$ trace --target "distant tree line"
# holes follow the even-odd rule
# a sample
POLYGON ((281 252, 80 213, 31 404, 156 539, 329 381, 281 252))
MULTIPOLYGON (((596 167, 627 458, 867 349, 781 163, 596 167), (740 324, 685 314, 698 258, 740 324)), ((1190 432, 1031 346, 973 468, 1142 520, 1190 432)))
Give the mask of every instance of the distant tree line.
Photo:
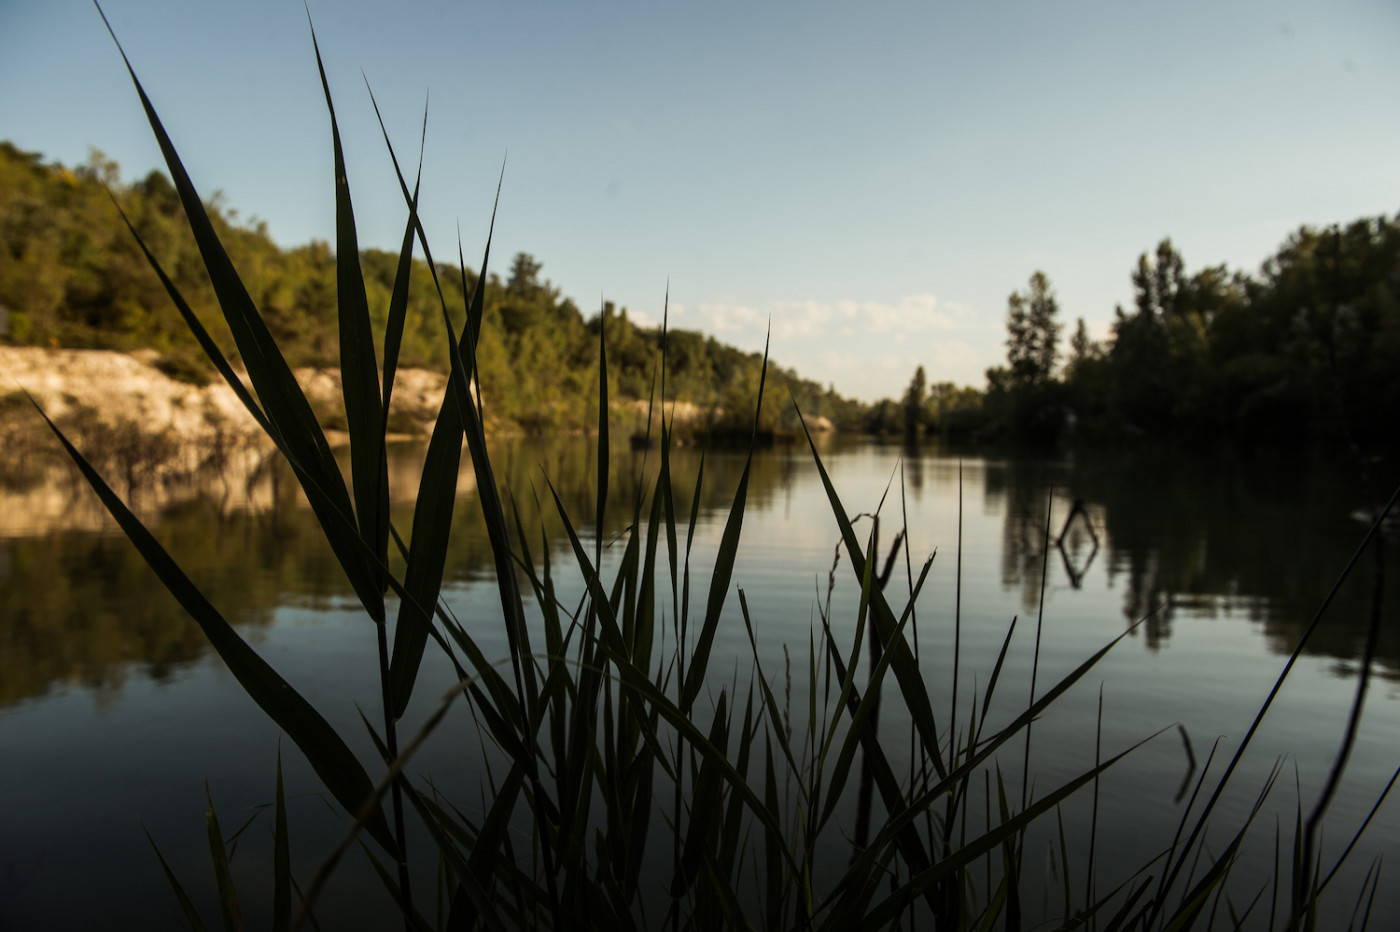
POLYGON ((1118 306, 1106 340, 1091 340, 1083 318, 1079 318, 1063 353, 1060 308, 1047 276, 1038 270, 1007 302, 1007 364, 988 370, 986 392, 940 386, 925 391, 926 375, 920 366, 902 402, 886 401, 870 407, 866 425, 873 430, 938 431, 1034 442, 1054 441, 1069 434, 1092 439, 1155 436, 1197 441, 1230 438, 1252 441, 1309 438, 1343 442, 1362 449, 1396 445, 1400 420, 1400 216, 1380 216, 1322 229, 1303 227, 1291 234, 1256 276, 1214 265, 1191 273, 1169 239, 1141 256, 1131 275, 1135 299, 1130 310, 1118 306))
MULTIPOLYGON (((1400 220, 1382 215, 1324 229, 1304 227, 1289 236, 1256 276, 1214 265, 1192 273, 1168 239, 1132 269, 1133 307, 1118 307, 1108 338, 1095 342, 1079 317, 1065 346, 1060 308, 1047 275, 1037 271, 1007 302, 1007 364, 988 370, 985 390, 934 380, 919 366, 902 398, 863 404, 776 366, 769 379, 792 390, 805 415, 828 417, 837 427, 889 434, 945 434, 1046 443, 1063 437, 1330 438, 1365 446, 1394 445, 1400 406, 1400 220)), ((209 369, 117 211, 117 203, 212 333, 227 334, 173 186, 160 171, 123 184, 117 164, 95 151, 85 165, 72 170, 0 140, 0 341, 21 345, 158 350, 160 366, 176 378, 205 381, 209 369)), ((514 258, 505 277, 490 275, 478 357, 486 399, 495 418, 532 432, 586 427, 596 399, 597 329, 607 319, 611 398, 644 399, 651 393, 662 341, 659 328, 639 326, 609 303, 588 318, 541 275, 542 263, 524 252, 514 258)), ((261 221, 246 222, 215 193, 210 218, 292 365, 333 365, 337 346, 335 261, 328 242, 279 248, 261 221)), ((668 395, 713 413, 717 429, 746 430, 762 358, 694 332, 672 330, 668 336, 668 395)), ((436 292, 427 263, 415 259, 400 364, 444 371, 447 365, 436 292)), ((373 323, 382 338, 397 255, 369 248, 361 256, 373 323)), ((441 264, 437 270, 450 313, 460 325, 464 291, 476 286, 476 272, 441 264)), ((780 431, 797 427, 786 390, 766 393, 761 426, 780 431)))
MULTIPOLYGON (((228 355, 237 358, 174 188, 165 175, 155 171, 135 183, 123 183, 117 165, 97 152, 80 168, 70 169, 0 140, 0 342, 21 345, 158 350, 158 365, 174 377, 202 383, 210 370, 117 210, 119 206, 228 355)), ((609 303, 589 318, 542 275, 542 264, 529 254, 515 255, 505 279, 493 273, 487 280, 484 323, 477 352, 488 416, 529 431, 576 429, 596 422, 598 331, 606 318, 611 399, 648 399, 660 359, 661 328, 639 326, 609 303)), ((263 222, 245 222, 215 194, 209 205, 211 219, 265 320, 293 366, 330 366, 336 362, 337 338, 335 255, 322 240, 287 249, 274 244, 263 222)), ((750 428, 762 356, 733 348, 697 332, 673 330, 668 333, 667 398, 693 403, 712 416, 715 429, 750 428)), ((789 388, 808 417, 824 416, 840 427, 857 428, 866 407, 780 366, 770 366, 768 391, 760 422, 769 431, 795 428, 789 388)), ((446 371, 447 357, 438 299, 428 264, 415 258, 400 364, 446 371)), ((360 254, 373 325, 381 344, 398 255, 368 248, 360 254)), ((463 319, 463 291, 476 288, 477 273, 444 264, 436 269, 449 310, 459 328, 463 319)))

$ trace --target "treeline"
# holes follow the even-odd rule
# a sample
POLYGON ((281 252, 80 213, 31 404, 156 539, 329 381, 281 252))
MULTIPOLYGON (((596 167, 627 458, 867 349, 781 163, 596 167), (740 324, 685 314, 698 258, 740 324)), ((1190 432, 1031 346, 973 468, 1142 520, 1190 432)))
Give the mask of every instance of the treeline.
MULTIPOLYGON (((198 382, 210 378, 203 357, 122 219, 122 212, 231 358, 237 358, 173 185, 156 170, 135 183, 123 183, 117 164, 95 152, 86 164, 73 170, 0 141, 0 341, 18 345, 118 349, 154 348, 161 354, 158 365, 172 376, 198 382)), ((487 280, 484 323, 477 352, 487 410, 495 421, 530 431, 569 429, 595 424, 599 327, 606 316, 611 399, 648 399, 660 357, 661 329, 638 326, 610 304, 588 318, 541 275, 542 264, 523 252, 515 257, 504 279, 493 273, 487 280)), ((216 195, 208 206, 211 220, 272 332, 293 366, 334 366, 338 344, 335 257, 330 244, 318 241, 286 250, 272 241, 263 222, 245 222, 216 195)), ((672 330, 668 335, 668 397, 698 405, 707 426, 720 430, 750 427, 762 356, 741 351, 696 332, 672 330)), ((429 265, 415 258, 399 365, 447 370, 440 306, 429 265)), ((840 428, 857 426, 865 406, 776 365, 769 370, 770 387, 790 388, 807 416, 825 416, 840 428)), ((381 345, 398 254, 369 248, 360 254, 373 325, 381 345)), ((446 302, 458 328, 463 320, 463 292, 476 288, 476 273, 443 264, 436 269, 446 302)), ((786 389, 766 393, 761 426, 772 431, 795 427, 786 389)))
POLYGON ((1344 442, 1359 449, 1396 445, 1400 413, 1400 217, 1380 216, 1324 229, 1299 228, 1254 276, 1215 265, 1191 273, 1169 239, 1141 256, 1131 276, 1135 297, 1131 309, 1118 308, 1107 340, 1092 340, 1081 317, 1064 347, 1059 306, 1048 278, 1039 271, 1007 301, 1007 364, 988 370, 985 393, 942 385, 928 392, 921 367, 901 402, 887 401, 870 409, 885 419, 872 428, 920 433, 928 430, 1037 442, 1053 441, 1068 434, 1097 439, 1150 436, 1200 441, 1229 438, 1251 441, 1305 438, 1344 442))

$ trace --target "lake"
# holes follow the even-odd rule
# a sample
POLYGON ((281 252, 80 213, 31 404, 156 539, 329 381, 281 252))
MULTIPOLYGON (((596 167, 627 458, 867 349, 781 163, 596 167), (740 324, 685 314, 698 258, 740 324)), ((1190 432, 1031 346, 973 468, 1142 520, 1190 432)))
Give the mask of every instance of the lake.
MULTIPOLYGON (((821 454, 849 512, 873 512, 889 485, 880 523, 883 552, 906 511, 914 572, 927 554, 937 552, 917 610, 920 661, 937 697, 951 701, 957 572, 961 562, 959 702, 983 689, 1013 618, 1018 619, 992 713, 1007 722, 1028 704, 1043 571, 1046 586, 1039 640, 1038 693, 1139 620, 1132 633, 1034 726, 1030 766, 1041 794, 1092 766, 1101 685, 1104 757, 1169 728, 1103 776, 1098 826, 1099 891, 1123 880, 1169 844, 1194 780, 1180 725, 1201 765, 1218 737, 1217 774, 1365 532, 1364 511, 1388 496, 1396 467, 1324 452, 1190 453, 1159 446, 1120 452, 1018 455, 829 438, 821 454), (1056 545, 1076 501, 1083 508, 1056 545)), ((62 473, 31 489, 0 492, 0 908, 0 929, 179 928, 178 908, 143 831, 148 832, 210 921, 218 915, 203 823, 208 785, 226 836, 243 827, 233 863, 250 925, 265 925, 271 889, 270 803, 280 738, 88 492, 62 473)), ((136 500, 143 518, 219 610, 335 727, 365 762, 375 757, 356 708, 374 718, 379 704, 375 636, 288 474, 273 465, 136 500)), ((1212 826, 1211 850, 1221 852, 1279 757, 1284 770, 1245 843, 1231 903, 1242 910, 1272 874, 1276 824, 1286 867, 1298 805, 1310 812, 1343 736, 1371 612, 1376 565, 1368 554, 1339 593, 1268 715, 1212 826)), ((800 669, 832 569, 838 533, 808 449, 798 446, 761 452, 755 459, 734 586, 745 591, 769 679, 784 680, 784 644, 800 669)), ((1400 543, 1386 542, 1384 624, 1356 747, 1325 824, 1324 871, 1353 834, 1400 763, 1400 543)), ((538 518, 547 474, 581 530, 594 531, 590 439, 498 441, 492 461, 519 503, 537 560, 542 532, 558 569, 569 559, 557 518, 538 518)), ((464 470, 443 597, 491 657, 508 656, 470 467, 464 470)), ((304 884, 344 828, 294 747, 282 740, 296 877, 304 884)), ((692 563, 696 613, 743 462, 742 454, 708 454, 692 563)), ((360 854, 351 853, 316 910, 325 928, 362 928, 394 910, 360 854)), ((482 766, 461 708, 409 768, 474 802, 482 766)), ((1331 919, 1346 921, 1371 861, 1400 842, 1400 810, 1394 800, 1383 807, 1324 901, 1331 919)), ((1029 909, 1054 909, 1060 882, 1057 834, 1039 831, 1027 837, 1024 872, 1029 909)), ((605 564, 615 566, 643 453, 618 447, 612 458, 605 564)), ((711 665, 717 683, 746 677, 753 659, 732 589, 711 665)), ((422 447, 393 450, 394 521, 406 534, 422 447)), ((1087 794, 1064 806, 1071 878, 1079 889, 1089 831, 1087 794)), ((832 600, 834 633, 850 643, 859 592, 843 555, 832 600)), ((454 678, 430 646, 419 693, 438 695, 454 678)), ((700 453, 683 447, 672 464, 678 488, 693 489, 700 453)), ((1400 887, 1381 882, 1372 920, 1400 915, 1400 887)), ((1021 739, 999 761, 1010 786, 1020 787, 1021 739)), ((880 726, 896 747, 909 722, 888 715, 880 726)), ((416 889, 432 896, 431 862, 416 889)), ((902 559, 890 587, 907 587, 902 559)))

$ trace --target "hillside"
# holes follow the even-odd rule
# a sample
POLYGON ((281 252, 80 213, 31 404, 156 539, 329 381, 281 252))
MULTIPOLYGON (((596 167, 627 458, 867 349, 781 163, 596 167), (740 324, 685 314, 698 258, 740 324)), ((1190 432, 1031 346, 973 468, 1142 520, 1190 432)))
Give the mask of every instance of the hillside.
MULTIPOLYGON (((156 367, 174 378, 202 385, 211 373, 117 209, 117 204, 231 359, 236 357, 172 184, 157 171, 136 182, 123 182, 118 166, 95 151, 85 165, 72 169, 0 141, 0 337, 0 344, 69 349, 152 350, 156 367)), ((493 273, 487 280, 484 324, 477 353, 482 381, 497 429, 541 432, 584 428, 595 416, 598 330, 606 316, 611 398, 624 401, 648 398, 660 357, 660 330, 633 325, 626 310, 609 305, 589 319, 541 275, 542 264, 529 254, 515 255, 505 279, 493 273)), ((324 241, 284 249, 272 241, 264 224, 241 222, 236 211, 214 199, 209 215, 268 325, 294 367, 333 367, 337 337, 335 255, 324 241)), ((720 429, 749 421, 761 359, 693 331, 670 331, 667 397, 694 404, 720 429)), ((432 271, 423 260, 414 259, 400 366, 445 372, 446 352, 432 271)), ((838 427, 856 427, 865 407, 775 364, 769 377, 789 387, 806 414, 828 417, 838 427)), ((398 256, 370 248, 360 253, 372 320, 381 344, 398 256)), ((437 270, 449 311, 462 321, 463 292, 476 286, 475 272, 441 264, 437 270)), ((794 427, 786 390, 767 394, 762 419, 768 428, 794 427)))

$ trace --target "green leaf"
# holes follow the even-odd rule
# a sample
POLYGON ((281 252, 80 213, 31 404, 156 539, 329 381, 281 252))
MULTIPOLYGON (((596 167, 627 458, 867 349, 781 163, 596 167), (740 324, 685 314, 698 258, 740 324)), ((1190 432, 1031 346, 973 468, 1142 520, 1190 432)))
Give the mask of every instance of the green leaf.
POLYGON ((354 517, 349 495, 332 453, 311 408, 214 230, 203 204, 153 106, 103 13, 102 16, 123 58, 171 176, 218 301, 265 414, 280 436, 319 523, 358 597, 375 620, 383 620, 383 600, 377 577, 343 520, 354 517))
MULTIPOLYGON (((409 208, 409 216, 405 226, 388 308, 384 347, 383 394, 382 410, 384 415, 383 432, 387 434, 393 387, 406 317, 412 269, 413 251, 426 129, 427 109, 425 104, 417 175, 409 208)), ((376 115, 379 110, 375 102, 376 115)))
MULTIPOLYGON (((944 777, 947 771, 942 762, 936 724, 930 698, 919 667, 907 642, 895 633, 896 620, 883 594, 877 587, 871 594, 871 619, 887 653, 892 654, 891 666, 910 715, 939 776, 944 777)), ((865 559, 851 523, 822 462, 804 418, 794 399, 793 404, 801 422, 819 474, 854 572, 859 580, 864 576, 865 559)))
MULTIPOLYGON (((388 497, 387 464, 384 454, 384 417, 377 362, 360 259, 354 213, 339 131, 328 83, 315 34, 311 28, 313 47, 331 126, 333 146, 336 205, 336 252, 340 361, 342 392, 351 447, 351 468, 355 507, 362 538, 370 545, 381 563, 387 559, 388 523, 388 497)), ((382 607, 376 620, 382 620, 382 607)))
POLYGON ((714 753, 703 756, 698 777, 691 792, 691 810, 683 844, 682 863, 682 876, 684 887, 671 886, 672 898, 680 897, 695 881, 699 873, 703 856, 715 843, 721 823, 722 786, 719 761, 728 762, 728 744, 729 730, 725 692, 721 689, 707 740, 714 753))
MULTIPOLYGON (((193 619, 245 691, 302 751, 326 787, 348 812, 355 813, 372 793, 372 784, 361 764, 323 717, 244 641, 183 572, 159 542, 131 512, 41 408, 40 413, 99 498, 160 580, 193 619)), ((366 829, 387 852, 398 851, 382 811, 376 810, 366 829)))
POLYGON ((231 874, 228 856, 212 799, 206 783, 206 796, 208 803, 206 814, 207 839, 213 864, 225 932, 240 932, 243 928, 238 899, 231 874))
POLYGON ((597 437, 597 463, 595 529, 595 564, 601 566, 606 503, 609 483, 609 413, 607 371, 606 332, 607 314, 605 305, 599 316, 599 403, 597 437))
MULTIPOLYGON (((447 818, 429 799, 405 784, 405 795, 418 813, 437 850, 458 881, 458 891, 466 897, 463 907, 475 910, 474 916, 484 928, 505 932, 506 927, 498 914, 489 890, 480 885, 477 871, 471 867, 451 838, 447 818)), ((470 928, 470 925, 458 925, 460 918, 458 901, 455 896, 448 924, 448 928, 470 928)), ((503 798, 498 795, 496 805, 505 805, 503 798)))
MULTIPOLYGON (((847 779, 858 746, 864 749, 868 758, 878 755, 883 757, 878 738, 868 723, 879 707, 881 689, 892 658, 887 650, 870 674, 865 694, 858 697, 853 692, 844 698, 851 710, 851 721, 831 777, 826 808, 817 825, 824 825, 832 815, 841 790, 847 779)), ((912 605, 921 591, 932 564, 932 557, 924 564, 909 604, 895 629, 900 638, 912 615, 912 605)), ((858 625, 858 637, 863 631, 863 625, 858 625)), ((891 768, 889 774, 892 780, 894 774, 891 768)), ((893 791, 893 782, 888 786, 893 791)))
MULTIPOLYGON (((479 411, 473 403, 469 389, 476 372, 466 368, 458 342, 453 337, 451 322, 443 307, 443 319, 447 330, 452 366, 448 389, 456 398, 456 405, 469 448, 492 554, 500 602, 521 706, 528 716, 537 703, 538 691, 532 664, 527 661, 529 650, 521 595, 514 567, 508 529, 502 502, 488 455, 479 411)), ((468 339, 462 342, 473 349, 480 318, 479 298, 474 298, 468 321, 468 339)), ((490 242, 489 235, 479 280, 486 281, 490 242)), ((533 733, 527 738, 533 742, 533 733)))
MULTIPOLYGON (((490 889, 492 876, 499 853, 527 772, 522 762, 518 761, 513 764, 504 781, 493 796, 490 810, 484 819, 467 861, 466 868, 473 882, 467 885, 468 891, 484 891, 490 889)), ((490 910, 490 900, 475 900, 473 904, 477 910, 490 910)), ((471 925, 470 915, 467 926, 471 925)))
MULTIPOLYGON (((789 886, 783 867, 782 851, 786 850, 786 842, 781 832, 766 828, 764 832, 765 850, 765 927, 772 929, 777 928, 782 924, 783 906, 787 902, 789 886)), ((770 811, 777 812, 780 804, 772 748, 772 736, 775 729, 769 729, 769 741, 765 742, 765 804, 770 811)))
POLYGON ((935 864, 911 877, 907 884, 877 906, 864 920, 872 926, 893 920, 908 901, 911 893, 932 889, 934 885, 955 875, 977 859, 1014 837, 1033 822, 1090 781, 1151 739, 1149 737, 1063 785, 1042 799, 1034 801, 1024 810, 995 828, 972 840, 935 864))
MULTIPOLYGON (((1031 720, 1038 716, 1090 670, 1120 641, 1137 629, 1133 626, 1124 631, 1048 690, 1044 695, 1006 727, 988 739, 959 767, 935 784, 902 801, 900 806, 898 793, 887 795, 884 788, 892 776, 884 773, 888 766, 882 754, 871 754, 877 787, 881 788, 889 814, 886 822, 863 856, 867 857, 892 839, 902 839, 904 833, 914 820, 945 794, 952 790, 1031 720)), ((919 874, 927 874, 908 853, 901 851, 919 874)), ((1090 775, 1102 772, 1105 765, 1090 770, 1090 775)), ((934 882, 941 882, 943 875, 935 875, 934 882)), ((1156 736, 1160 731, 1133 748, 1156 736)))
MULTIPOLYGON (((776 741, 791 771, 795 773, 802 770, 792 751, 788 737, 784 729, 777 724, 784 722, 784 717, 766 677, 762 672, 757 645, 757 636, 748 609, 745 591, 741 587, 738 591, 741 611, 750 643, 761 694, 767 714, 774 727, 770 732, 771 738, 776 741)), ((798 784, 798 793, 806 802, 803 784, 798 784)))
MULTIPOLYGON (((359 847, 387 891, 396 903, 402 903, 403 899, 398 880, 395 875, 390 873, 383 863, 374 853, 370 847, 361 843, 359 847)), ((433 932, 434 926, 427 921, 415 907, 409 914, 408 919, 411 932, 433 932)))
POLYGON ((711 650, 731 579, 739 544, 758 423, 767 368, 768 345, 766 340, 755 412, 754 432, 751 437, 749 450, 717 553, 709 590, 705 616, 689 667, 686 671, 680 702, 681 708, 688 711, 701 690, 711 650))
POLYGON ((196 932, 206 932, 206 927, 198 913, 192 901, 176 877, 148 832, 143 828, 144 832, 156 855, 168 883, 175 894, 186 920, 196 932))
POLYGON ((413 598, 401 601, 395 628, 390 669, 390 682, 394 717, 402 717, 410 700, 431 624, 427 606, 435 605, 440 594, 453 517, 460 466, 462 431, 456 394, 448 391, 444 396, 429 442, 419 483, 403 585, 413 598))
POLYGON ((274 808, 274 863, 273 932, 289 932, 291 923, 291 876, 288 826, 279 746, 277 758, 274 808))

